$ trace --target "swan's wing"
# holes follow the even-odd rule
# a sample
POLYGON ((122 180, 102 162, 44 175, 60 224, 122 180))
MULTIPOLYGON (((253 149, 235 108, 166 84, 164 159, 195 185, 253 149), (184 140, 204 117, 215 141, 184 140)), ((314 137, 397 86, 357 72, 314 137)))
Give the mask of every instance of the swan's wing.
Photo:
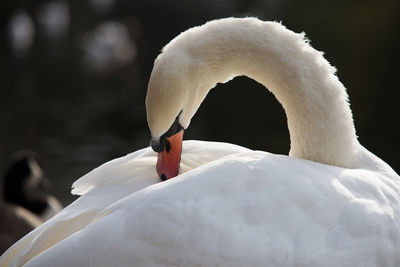
MULTIPOLYGON (((149 185, 149 176, 152 177, 150 184, 159 182, 155 168, 157 157, 156 153, 149 148, 145 148, 137 151, 126 156, 110 161, 95 169, 78 180, 73 185, 72 193, 79 195, 85 194, 94 188, 113 185, 135 186, 135 191, 149 185)), ((227 143, 215 142, 193 141, 184 141, 181 165, 180 174, 209 162, 219 159, 225 156, 250 151, 249 149, 239 146, 227 143)))
MULTIPOLYGON (((156 174, 155 167, 157 156, 150 148, 146 148, 106 163, 90 172, 78 180, 73 185, 73 192, 82 196, 51 219, 37 228, 15 244, 0 258, 0 266, 6 266, 13 261, 13 266, 18 266, 46 250, 64 239, 88 226, 92 221, 102 210, 121 199, 134 192, 156 183, 160 181, 156 174)), ((191 141, 185 141, 183 145, 184 146, 181 173, 197 167, 206 163, 223 157, 227 155, 244 152, 249 150, 239 146, 222 143, 191 141)))
POLYGON ((261 152, 244 152, 205 164, 174 179, 153 185, 126 196, 105 209, 85 228, 61 241, 28 262, 27 266, 133 266, 308 266, 400 266, 400 195, 399 176, 389 177, 365 170, 348 170, 284 156, 279 156, 261 152))

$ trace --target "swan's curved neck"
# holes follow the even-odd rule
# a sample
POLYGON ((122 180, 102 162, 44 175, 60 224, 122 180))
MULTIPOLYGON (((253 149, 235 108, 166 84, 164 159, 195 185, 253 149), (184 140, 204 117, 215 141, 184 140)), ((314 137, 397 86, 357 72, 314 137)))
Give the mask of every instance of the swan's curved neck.
POLYGON ((344 87, 335 75, 335 69, 323 58, 322 53, 315 50, 305 41, 303 34, 295 34, 277 23, 262 22, 251 19, 245 20, 241 19, 228 24, 210 24, 193 32, 191 43, 182 50, 191 60, 190 73, 197 73, 191 76, 191 87, 204 92, 204 95, 219 82, 225 82, 238 75, 245 75, 257 81, 265 86, 273 93, 284 108, 286 113, 291 142, 290 156, 306 159, 342 167, 353 167, 355 146, 358 145, 351 111, 347 100, 348 96, 344 87))

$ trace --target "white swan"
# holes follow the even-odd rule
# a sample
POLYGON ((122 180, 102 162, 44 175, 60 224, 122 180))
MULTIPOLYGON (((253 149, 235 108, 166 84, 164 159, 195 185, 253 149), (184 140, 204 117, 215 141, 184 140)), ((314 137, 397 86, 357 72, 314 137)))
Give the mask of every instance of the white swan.
POLYGON ((186 31, 170 42, 156 60, 149 85, 146 103, 153 148, 159 151, 157 167, 160 176, 167 178, 173 177, 178 169, 181 128, 187 128, 192 117, 210 89, 218 82, 224 82, 235 76, 244 74, 267 86, 286 110, 291 140, 290 156, 276 155, 222 143, 191 141, 184 142, 179 177, 160 183, 154 168, 157 156, 149 147, 105 164, 75 182, 73 192, 82 196, 50 220, 37 228, 14 245, 0 258, 0 266, 152 266, 400 266, 400 178, 388 165, 361 146, 357 140, 345 89, 334 74, 334 70, 319 52, 310 47, 302 34, 295 34, 278 23, 260 21, 254 18, 229 18, 215 21, 186 31))

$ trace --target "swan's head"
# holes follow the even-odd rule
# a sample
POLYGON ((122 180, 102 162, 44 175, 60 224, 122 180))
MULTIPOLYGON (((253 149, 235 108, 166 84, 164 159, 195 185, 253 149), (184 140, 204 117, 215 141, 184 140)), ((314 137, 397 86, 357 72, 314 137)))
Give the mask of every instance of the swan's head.
POLYGON ((182 42, 185 38, 179 36, 169 43, 155 61, 148 86, 146 101, 147 120, 151 133, 151 147, 158 153, 157 170, 158 174, 162 180, 168 179, 178 175, 182 145, 183 130, 189 126, 191 119, 204 99, 209 89, 213 86, 200 82, 200 77, 203 70, 201 63, 196 61, 182 42))
POLYGON ((223 38, 218 38, 220 24, 227 26, 234 21, 238 22, 242 20, 230 18, 210 22, 198 27, 192 28, 180 34, 164 47, 162 52, 155 61, 148 86, 146 101, 147 120, 152 136, 151 146, 158 153, 157 170, 162 180, 178 176, 181 151, 183 131, 188 127, 192 118, 209 91, 218 82, 226 82, 234 77, 236 64, 223 68, 224 57, 231 58, 229 50, 225 51, 226 43, 223 38))

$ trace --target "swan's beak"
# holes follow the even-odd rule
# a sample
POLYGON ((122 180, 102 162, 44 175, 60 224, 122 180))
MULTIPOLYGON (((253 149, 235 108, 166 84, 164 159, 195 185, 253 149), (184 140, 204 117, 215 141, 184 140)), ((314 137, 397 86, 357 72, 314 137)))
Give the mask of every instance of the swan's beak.
POLYGON ((182 149, 183 129, 177 133, 165 139, 166 143, 165 147, 163 151, 158 153, 157 165, 156 166, 157 172, 159 176, 163 181, 174 177, 178 175, 179 171, 181 157, 182 149))

